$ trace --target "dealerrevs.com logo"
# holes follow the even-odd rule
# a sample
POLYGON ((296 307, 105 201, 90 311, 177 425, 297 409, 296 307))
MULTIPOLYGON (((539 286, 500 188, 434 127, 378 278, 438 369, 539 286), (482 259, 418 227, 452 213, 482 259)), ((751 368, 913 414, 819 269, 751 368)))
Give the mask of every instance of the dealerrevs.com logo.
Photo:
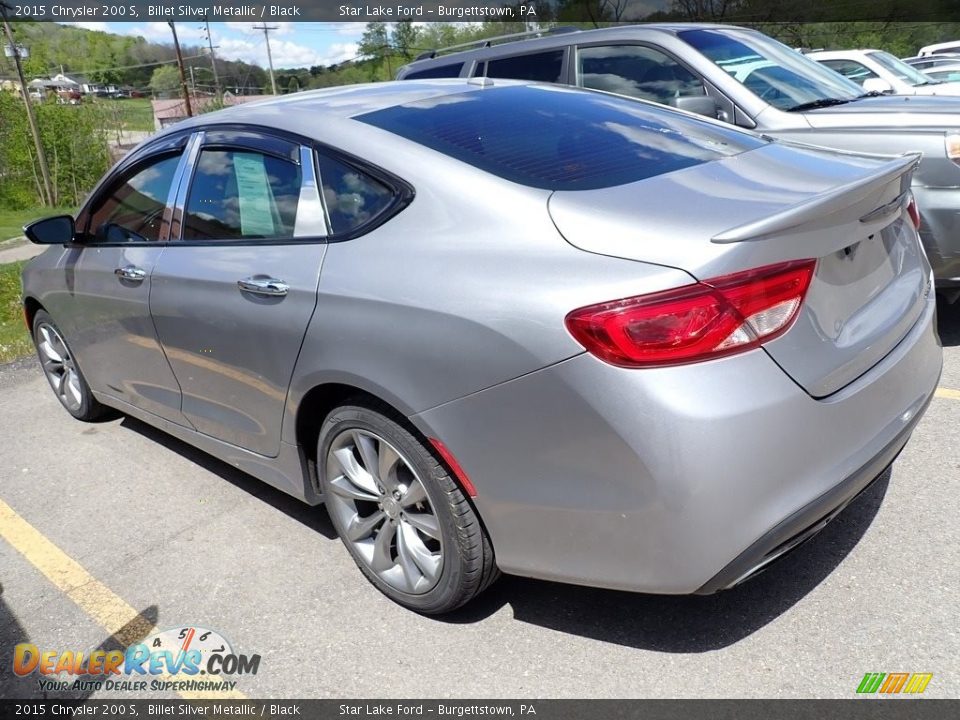
POLYGON ((859 694, 874 694, 878 693, 886 695, 895 694, 907 694, 911 695, 922 694, 933 677, 932 673, 866 673, 860 683, 856 691, 859 694))
POLYGON ((229 678, 242 675, 254 675, 258 672, 261 656, 235 653, 229 642, 218 632, 200 627, 189 626, 175 628, 156 633, 124 650, 95 650, 87 652, 68 650, 42 650, 33 644, 23 643, 14 648, 13 672, 22 677, 37 673, 40 691, 84 690, 148 691, 231 691, 238 682, 229 678))

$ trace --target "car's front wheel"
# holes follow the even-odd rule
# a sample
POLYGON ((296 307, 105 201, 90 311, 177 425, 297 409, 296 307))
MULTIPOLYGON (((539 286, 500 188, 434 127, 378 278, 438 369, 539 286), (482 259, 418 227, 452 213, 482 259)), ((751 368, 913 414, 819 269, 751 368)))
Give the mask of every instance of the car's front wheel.
POLYGON ((336 530, 362 572, 381 592, 400 604, 423 614, 437 614, 450 611, 469 601, 498 578, 490 542, 467 497, 429 446, 391 417, 386 409, 351 405, 338 408, 325 419, 318 440, 318 471, 328 511, 336 530))
POLYGON ((65 409, 75 418, 85 421, 93 421, 107 414, 109 410, 95 399, 71 351, 59 329, 45 310, 37 310, 33 322, 33 337, 43 371, 55 394, 65 409))

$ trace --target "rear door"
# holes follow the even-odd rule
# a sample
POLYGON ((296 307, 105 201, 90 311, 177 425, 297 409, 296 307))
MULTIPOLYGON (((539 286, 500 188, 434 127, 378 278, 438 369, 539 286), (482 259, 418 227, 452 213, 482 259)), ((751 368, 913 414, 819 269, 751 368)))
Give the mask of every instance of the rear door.
POLYGON ((320 271, 326 248, 327 220, 320 198, 313 151, 288 139, 257 132, 234 130, 216 130, 203 132, 190 157, 191 175, 181 184, 174 212, 170 243, 153 270, 150 306, 160 340, 183 392, 182 412, 200 432, 263 455, 275 456, 279 450, 282 415, 290 379, 309 322, 315 308, 320 271))

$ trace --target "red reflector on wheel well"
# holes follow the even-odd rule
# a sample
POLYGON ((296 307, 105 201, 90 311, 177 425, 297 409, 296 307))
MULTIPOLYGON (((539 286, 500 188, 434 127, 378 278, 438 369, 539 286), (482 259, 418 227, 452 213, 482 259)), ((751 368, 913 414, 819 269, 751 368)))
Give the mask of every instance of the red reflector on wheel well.
POLYGON ((456 459, 445 445, 440 440, 433 438, 429 438, 431 443, 440 455, 462 487, 470 497, 476 497, 477 493, 476 489, 465 472, 456 459))

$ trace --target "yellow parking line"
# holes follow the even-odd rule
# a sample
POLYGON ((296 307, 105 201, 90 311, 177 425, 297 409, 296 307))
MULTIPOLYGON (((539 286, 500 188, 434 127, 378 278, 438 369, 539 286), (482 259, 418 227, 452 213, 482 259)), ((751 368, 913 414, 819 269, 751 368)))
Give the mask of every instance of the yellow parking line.
MULTIPOLYGON (((52 583, 82 610, 102 627, 125 648, 158 631, 152 623, 65 553, 0 499, 0 536, 19 552, 52 583)), ((235 691, 182 691, 178 693, 184 698, 243 699, 246 695, 235 691)), ((155 676, 164 680, 175 679, 168 676, 155 676)))
POLYGON ((949 399, 960 400, 960 391, 946 388, 938 388, 935 393, 936 397, 949 399))

